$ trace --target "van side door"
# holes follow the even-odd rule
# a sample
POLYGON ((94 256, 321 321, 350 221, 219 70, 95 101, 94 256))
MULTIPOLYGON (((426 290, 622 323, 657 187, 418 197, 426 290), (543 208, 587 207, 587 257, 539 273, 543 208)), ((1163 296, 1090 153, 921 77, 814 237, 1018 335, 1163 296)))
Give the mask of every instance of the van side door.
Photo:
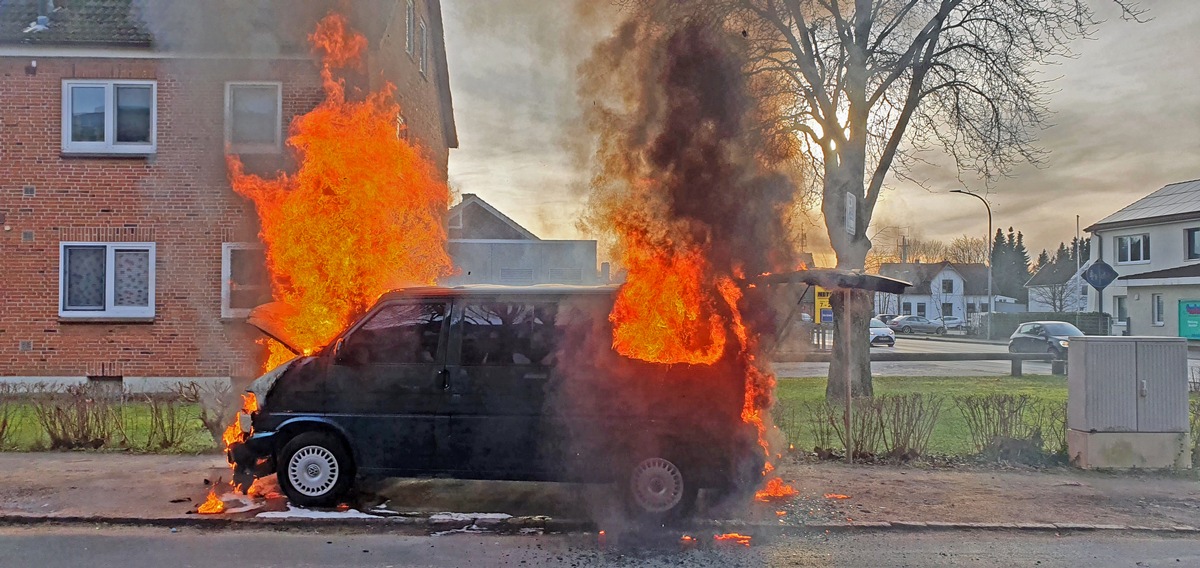
POLYGON ((347 334, 335 350, 329 397, 333 417, 351 436, 359 467, 363 472, 422 474, 435 462, 438 415, 446 416, 448 398, 445 366, 447 325, 450 303, 448 299, 415 299, 387 303, 377 309, 347 334))
POLYGON ((555 302, 520 298, 466 298, 456 299, 453 320, 453 338, 449 361, 451 392, 450 459, 447 469, 465 472, 466 476, 490 479, 537 479, 546 466, 541 458, 546 422, 543 415, 546 388, 553 370, 555 302))

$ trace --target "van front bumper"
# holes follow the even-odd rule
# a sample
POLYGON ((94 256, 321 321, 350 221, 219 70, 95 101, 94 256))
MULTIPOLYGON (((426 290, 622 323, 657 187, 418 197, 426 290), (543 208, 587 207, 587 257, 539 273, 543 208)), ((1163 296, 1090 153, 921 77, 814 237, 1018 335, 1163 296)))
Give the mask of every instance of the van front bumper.
POLYGON ((276 467, 274 454, 275 446, 275 432, 255 432, 243 441, 232 444, 226 451, 227 460, 234 466, 233 481, 234 486, 245 493, 256 478, 267 476, 275 472, 276 467))

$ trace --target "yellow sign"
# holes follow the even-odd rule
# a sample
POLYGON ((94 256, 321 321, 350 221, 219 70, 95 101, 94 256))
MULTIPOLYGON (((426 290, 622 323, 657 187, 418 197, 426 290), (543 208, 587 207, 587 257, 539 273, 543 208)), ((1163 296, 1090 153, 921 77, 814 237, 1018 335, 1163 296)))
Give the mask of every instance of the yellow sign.
POLYGON ((814 307, 819 314, 821 309, 831 309, 831 305, 830 300, 831 292, 828 290, 818 286, 815 287, 815 305, 814 307))

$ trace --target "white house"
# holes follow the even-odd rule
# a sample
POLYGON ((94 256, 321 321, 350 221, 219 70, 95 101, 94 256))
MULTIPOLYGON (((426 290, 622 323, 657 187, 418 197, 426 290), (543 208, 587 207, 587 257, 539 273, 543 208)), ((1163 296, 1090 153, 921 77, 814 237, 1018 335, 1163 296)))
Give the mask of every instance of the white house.
MULTIPOLYGON (((880 266, 880 275, 910 282, 912 286, 903 294, 877 293, 875 297, 875 313, 880 314, 918 315, 932 319, 953 316, 968 320, 973 313, 986 313, 989 309, 987 290, 987 266, 983 264, 955 264, 947 262, 934 263, 885 263, 880 266)), ((997 295, 994 301, 997 311, 1010 311, 1018 305, 1015 299, 997 295)))
POLYGON ((1088 310, 1109 312, 1114 318, 1112 334, 1178 336, 1200 340, 1200 179, 1168 185, 1111 214, 1085 229, 1091 236, 1092 255, 1112 266, 1119 275, 1116 281, 1102 291, 1088 295, 1088 310))
POLYGON ((1082 277, 1083 272, 1090 266, 1089 262, 1082 265, 1077 269, 1074 265, 1048 264, 1035 273, 1025 285, 1028 291, 1028 312, 1083 312, 1087 310, 1090 287, 1082 277))

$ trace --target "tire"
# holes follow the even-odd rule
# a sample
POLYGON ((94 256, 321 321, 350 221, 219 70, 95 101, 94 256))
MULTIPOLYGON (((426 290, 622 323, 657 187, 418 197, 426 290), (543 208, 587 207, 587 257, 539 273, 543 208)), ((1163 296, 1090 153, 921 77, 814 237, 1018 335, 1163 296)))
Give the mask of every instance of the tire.
POLYGON ((1011 354, 1019 353, 1019 352, 1016 348, 1011 342, 1008 346, 1008 352, 1011 354))
POLYGON ((940 327, 935 330, 935 334, 940 335, 945 335, 946 333, 946 328, 942 327, 940 327))
POLYGON ((304 507, 315 506, 327 507, 337 505, 339 500, 353 485, 355 469, 350 453, 340 439, 328 433, 311 431, 298 434, 284 445, 277 459, 277 475, 279 485, 291 503, 304 507))
POLYGON ((634 460, 625 469, 625 473, 620 478, 626 508, 635 521, 661 526, 677 521, 691 514, 695 505, 699 489, 687 476, 688 467, 679 465, 670 459, 659 456, 649 456, 639 460, 634 460))
POLYGON ((902 327, 901 332, 907 334, 911 334, 913 329, 909 326, 906 326, 902 327))
POLYGON ((1055 360, 1064 360, 1065 357, 1061 350, 1052 345, 1048 347, 1047 353, 1052 355, 1055 360))

